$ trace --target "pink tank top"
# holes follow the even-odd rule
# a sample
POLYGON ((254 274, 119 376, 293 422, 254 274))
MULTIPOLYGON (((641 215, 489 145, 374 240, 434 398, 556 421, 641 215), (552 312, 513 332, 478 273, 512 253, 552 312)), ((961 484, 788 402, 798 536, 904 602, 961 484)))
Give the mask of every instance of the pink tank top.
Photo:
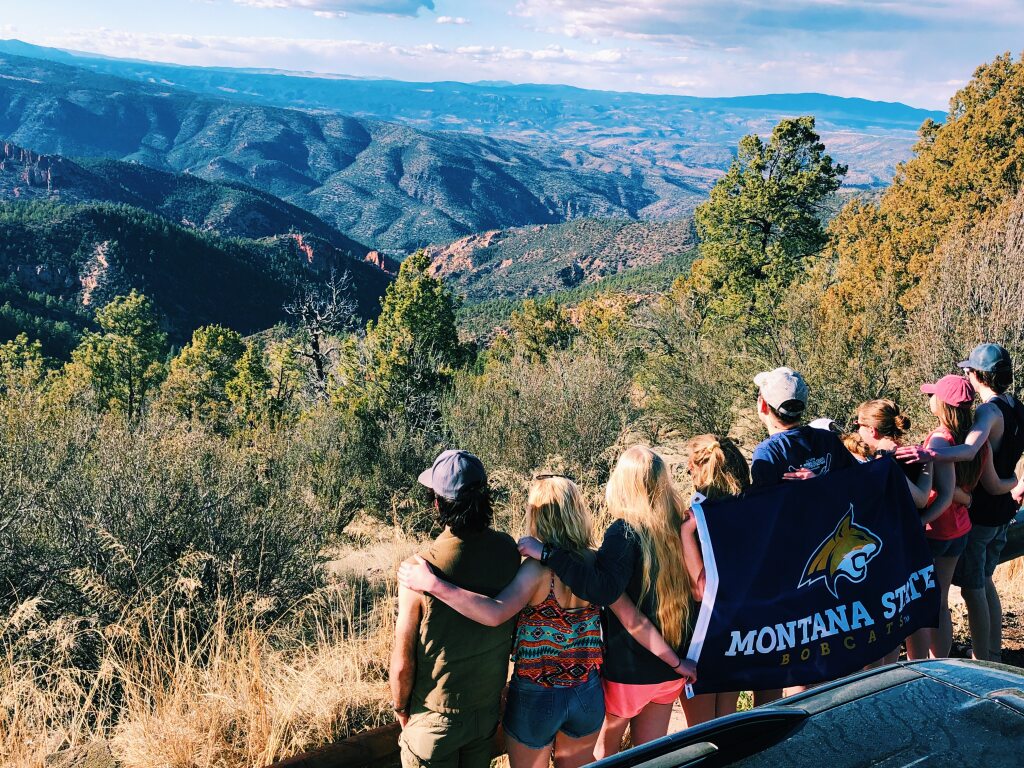
MULTIPOLYGON (((925 526, 925 537, 932 539, 945 541, 955 539, 969 532, 971 528, 971 523, 968 508, 953 501, 940 516, 925 526)), ((934 435, 947 439, 951 445, 956 444, 952 434, 946 427, 941 426, 929 434, 925 442, 926 446, 934 435)), ((934 499, 936 493, 933 489, 930 500, 934 499)))

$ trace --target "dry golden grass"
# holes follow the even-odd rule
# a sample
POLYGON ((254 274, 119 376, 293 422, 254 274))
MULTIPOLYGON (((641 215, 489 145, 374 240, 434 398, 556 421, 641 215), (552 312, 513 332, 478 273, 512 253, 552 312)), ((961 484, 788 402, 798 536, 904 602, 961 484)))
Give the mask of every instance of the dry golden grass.
MULTIPOLYGON (((99 630, 82 621, 46 621, 39 601, 28 601, 0 624, 0 764, 12 768, 43 768, 54 754, 65 750, 78 751, 97 740, 106 740, 113 756, 126 768, 255 768, 302 750, 321 745, 390 719, 386 680, 394 617, 395 571, 413 545, 398 533, 391 542, 382 542, 370 548, 381 572, 369 576, 341 568, 331 586, 295 606, 270 625, 259 619, 273 606, 259 601, 233 606, 175 600, 168 593, 131 608, 117 624, 99 630), (209 630, 199 631, 192 610, 214 614, 209 630), (100 662, 88 671, 77 662, 88 648, 100 662)), ((176 584, 175 590, 188 590, 190 584, 176 584)))

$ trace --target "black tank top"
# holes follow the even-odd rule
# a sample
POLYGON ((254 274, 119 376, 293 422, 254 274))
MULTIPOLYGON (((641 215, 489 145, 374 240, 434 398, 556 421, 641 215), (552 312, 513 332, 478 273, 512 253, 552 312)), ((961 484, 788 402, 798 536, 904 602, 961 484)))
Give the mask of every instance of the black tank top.
MULTIPOLYGON (((1002 414, 1004 426, 1002 439, 998 451, 993 451, 993 463, 996 474, 1005 479, 1012 475, 1017 463, 1024 452, 1024 406, 1010 394, 1006 398, 998 397, 989 401, 997 406, 1002 414)), ((973 494, 973 499, 970 509, 970 516, 972 523, 987 526, 999 526, 1008 523, 1016 514, 1017 506, 1009 493, 996 496, 989 494, 979 484, 973 494)))

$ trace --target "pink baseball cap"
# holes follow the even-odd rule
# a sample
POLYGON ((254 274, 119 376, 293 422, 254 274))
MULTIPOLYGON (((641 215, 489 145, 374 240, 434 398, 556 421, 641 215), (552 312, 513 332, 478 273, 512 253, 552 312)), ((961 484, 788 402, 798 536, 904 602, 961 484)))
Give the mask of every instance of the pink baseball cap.
POLYGON ((974 400, 975 392, 973 386, 962 376, 948 375, 943 377, 933 384, 929 383, 920 385, 920 391, 923 393, 936 395, 940 400, 953 407, 958 407, 970 403, 974 400))

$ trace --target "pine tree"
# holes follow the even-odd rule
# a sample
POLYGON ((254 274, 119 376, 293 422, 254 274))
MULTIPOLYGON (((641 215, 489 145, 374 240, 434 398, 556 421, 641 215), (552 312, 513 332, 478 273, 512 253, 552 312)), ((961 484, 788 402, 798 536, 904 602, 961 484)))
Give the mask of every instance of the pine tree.
POLYGON ((119 296, 97 311, 96 319, 101 331, 87 333, 80 344, 72 353, 73 364, 81 371, 95 394, 97 404, 102 408, 122 413, 130 419, 138 418, 145 404, 147 395, 165 376, 165 367, 162 363, 167 349, 166 334, 161 330, 152 304, 148 298, 133 289, 127 296, 119 296))
POLYGON ((227 414, 229 403, 227 384, 235 377, 237 363, 247 350, 241 335, 234 331, 218 325, 210 325, 195 330, 191 340, 171 362, 168 376, 161 389, 161 403, 187 418, 198 417, 219 424, 227 414))
POLYGON ((709 199, 696 210, 696 223, 700 239, 700 257, 693 265, 689 285, 706 308, 708 319, 738 322, 751 338, 771 333, 778 307, 808 257, 821 251, 827 239, 822 225, 823 201, 838 189, 847 168, 833 162, 816 134, 813 116, 781 120, 767 143, 756 135, 747 135, 740 141, 738 154, 725 176, 715 184, 709 199))

